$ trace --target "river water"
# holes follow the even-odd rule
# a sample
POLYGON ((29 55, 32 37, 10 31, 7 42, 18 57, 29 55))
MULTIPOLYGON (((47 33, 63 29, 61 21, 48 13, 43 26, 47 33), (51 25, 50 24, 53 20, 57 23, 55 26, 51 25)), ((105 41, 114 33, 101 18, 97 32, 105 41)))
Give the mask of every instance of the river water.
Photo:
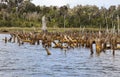
POLYGON ((120 51, 118 50, 115 51, 115 56, 112 55, 112 51, 110 50, 108 50, 105 52, 100 53, 100 55, 97 55, 95 52, 95 45, 94 48, 94 54, 92 55, 90 55, 90 50, 86 48, 81 48, 70 49, 65 52, 64 50, 59 49, 49 48, 49 49, 52 54, 48 56, 46 53, 45 49, 40 45, 30 45, 26 43, 26 44, 20 46, 16 43, 9 43, 5 44, 3 40, 2 40, 5 36, 8 37, 10 36, 6 34, 0 34, 0 77, 119 77, 120 75, 120 51))

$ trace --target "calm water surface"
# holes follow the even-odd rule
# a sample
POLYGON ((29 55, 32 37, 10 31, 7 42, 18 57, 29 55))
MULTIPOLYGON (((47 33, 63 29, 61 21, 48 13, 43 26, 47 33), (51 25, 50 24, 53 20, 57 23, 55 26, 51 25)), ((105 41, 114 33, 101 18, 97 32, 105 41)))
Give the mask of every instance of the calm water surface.
MULTIPOLYGON (((15 43, 7 43, 6 45, 2 39, 6 36, 9 37, 9 35, 4 34, 0 34, 0 77, 119 77, 120 75, 120 52, 118 49, 115 53, 115 56, 112 55, 112 51, 108 50, 104 53, 101 53, 100 56, 96 55, 96 53, 95 52, 94 53, 91 57, 90 52, 90 50, 86 48, 78 48, 67 50, 66 52, 63 50, 59 49, 49 48, 50 52, 51 50, 52 55, 48 56, 47 57, 45 49, 40 45, 36 45, 34 46, 27 44, 27 43, 21 46, 17 46, 19 45, 15 43)), ((95 46, 94 48, 94 52, 95 51, 95 46)))

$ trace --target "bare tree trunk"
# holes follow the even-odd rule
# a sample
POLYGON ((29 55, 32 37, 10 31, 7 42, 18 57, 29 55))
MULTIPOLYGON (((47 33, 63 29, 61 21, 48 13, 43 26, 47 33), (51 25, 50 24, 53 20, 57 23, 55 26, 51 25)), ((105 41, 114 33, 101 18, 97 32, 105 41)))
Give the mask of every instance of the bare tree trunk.
POLYGON ((64 14, 64 32, 65 30, 65 20, 66 16, 64 14))
POLYGON ((118 27, 118 34, 119 32, 119 16, 117 15, 118 27))

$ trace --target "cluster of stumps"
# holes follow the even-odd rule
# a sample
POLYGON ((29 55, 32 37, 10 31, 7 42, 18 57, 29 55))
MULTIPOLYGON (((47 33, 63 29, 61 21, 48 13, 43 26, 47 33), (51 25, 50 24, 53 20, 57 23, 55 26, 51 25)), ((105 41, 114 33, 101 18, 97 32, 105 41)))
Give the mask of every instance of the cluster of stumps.
POLYGON ((95 44, 96 49, 96 53, 99 54, 102 52, 104 52, 108 49, 112 50, 113 51, 113 55, 115 54, 115 50, 116 50, 120 49, 119 45, 120 43, 120 36, 118 32, 113 32, 115 33, 111 32, 101 31, 83 31, 85 32, 79 31, 73 31, 57 32, 26 32, 20 31, 22 32, 14 32, 10 33, 10 38, 5 37, 5 43, 10 42, 14 43, 18 43, 19 46, 24 45, 22 44, 29 43, 31 45, 42 45, 42 47, 44 47, 47 53, 47 55, 51 55, 51 52, 49 50, 50 47, 64 49, 66 52, 68 48, 69 49, 74 48, 72 49, 79 47, 85 47, 90 49, 91 55, 95 52, 93 49, 93 44, 95 44))

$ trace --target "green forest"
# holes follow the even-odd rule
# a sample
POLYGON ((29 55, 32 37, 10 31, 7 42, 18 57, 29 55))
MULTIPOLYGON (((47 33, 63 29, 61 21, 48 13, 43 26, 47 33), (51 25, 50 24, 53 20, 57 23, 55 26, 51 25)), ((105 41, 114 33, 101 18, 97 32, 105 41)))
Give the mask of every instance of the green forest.
POLYGON ((42 22, 41 20, 44 15, 46 16, 47 26, 48 27, 53 28, 60 28, 64 27, 69 28, 76 28, 80 27, 97 28, 101 27, 104 28, 108 27, 111 28, 114 26, 117 26, 118 24, 120 13, 120 5, 116 6, 113 5, 108 8, 102 7, 100 8, 95 5, 89 5, 81 6, 83 5, 78 5, 72 8, 70 8, 69 4, 60 7, 54 6, 37 6, 30 1, 32 0, 9 0, 11 1, 5 0, 1 0, 0 5, 0 27, 40 27, 42 26, 42 22))

